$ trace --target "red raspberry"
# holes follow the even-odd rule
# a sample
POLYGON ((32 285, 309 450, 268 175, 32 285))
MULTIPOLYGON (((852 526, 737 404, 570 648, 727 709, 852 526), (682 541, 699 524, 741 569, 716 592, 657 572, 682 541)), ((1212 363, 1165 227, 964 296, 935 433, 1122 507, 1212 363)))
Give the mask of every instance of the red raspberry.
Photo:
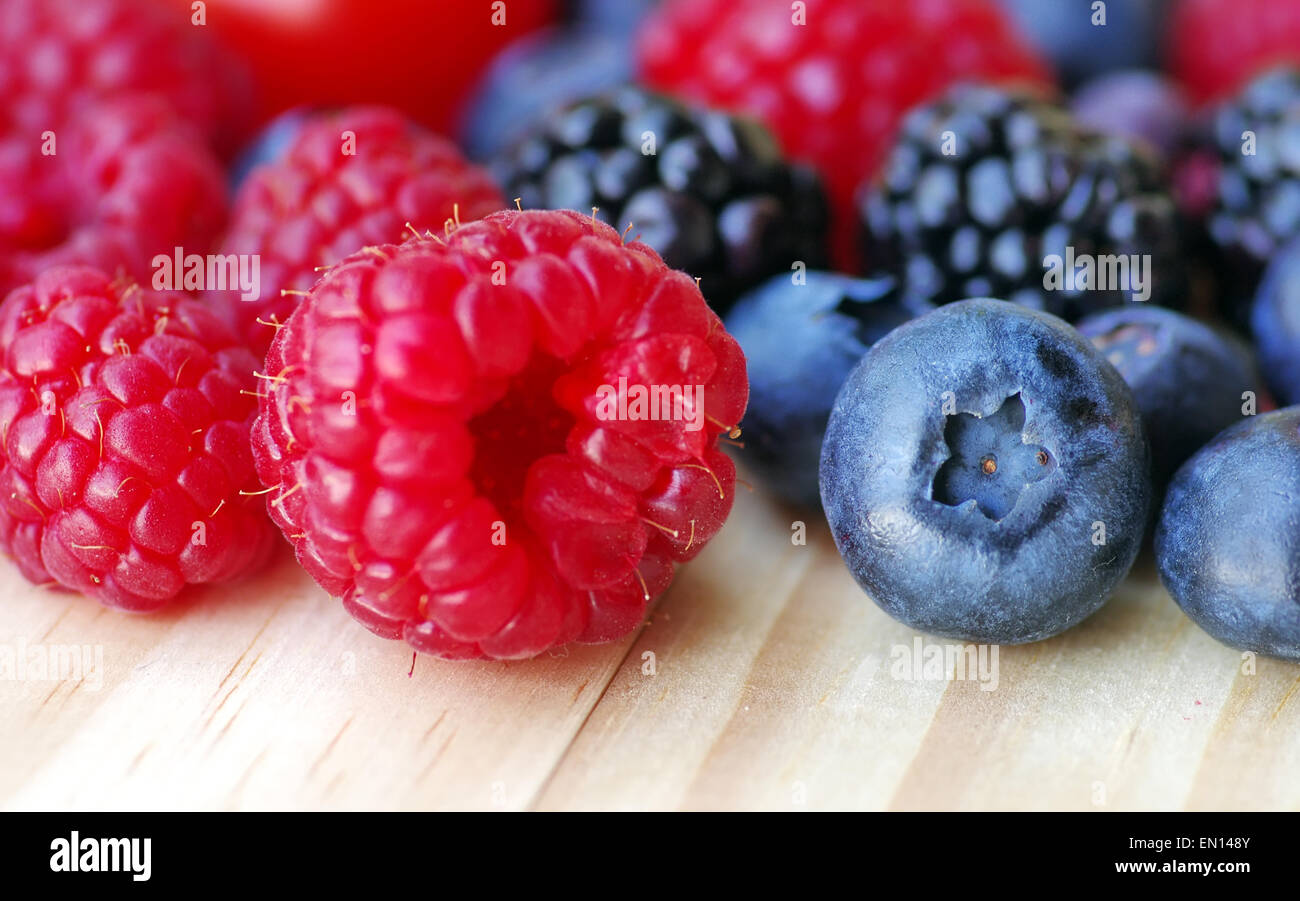
POLYGON ((261 293, 258 301, 241 302, 226 291, 211 297, 228 312, 240 333, 260 355, 266 351, 274 331, 262 323, 284 321, 297 304, 298 296, 281 294, 281 290, 306 291, 318 280, 321 269, 368 245, 400 241, 408 224, 441 233, 447 220, 458 214, 464 222, 504 207, 500 191, 485 172, 465 161, 453 144, 419 127, 394 110, 380 107, 356 107, 318 116, 302 126, 280 160, 255 169, 239 189, 223 253, 259 254, 261 293))
POLYGON ((641 69, 651 85, 707 104, 759 117, 777 134, 788 156, 813 162, 826 180, 838 223, 836 254, 843 266, 854 261, 853 197, 859 186, 882 162, 906 110, 938 95, 955 82, 968 79, 1048 82, 1048 68, 1023 42, 1005 13, 990 0, 808 0, 803 24, 795 24, 798 13, 787 0, 667 0, 646 22, 640 38, 641 69))
POLYGON ((1300 5, 1291 0, 1180 0, 1174 10, 1170 33, 1170 68, 1194 100, 1200 102, 1217 100, 1236 93, 1254 76, 1280 63, 1300 64, 1300 5))
POLYGON ((0 5, 0 95, 6 99, 0 115, 0 128, 35 143, 42 131, 67 126, 86 108, 109 98, 148 95, 164 100, 171 109, 227 148, 234 148, 247 103, 246 77, 201 26, 192 25, 190 7, 166 12, 140 0, 4 0, 0 5))
POLYGON ((6 349, 0 376, 0 433, 4 434, 0 474, 0 543, 31 582, 55 584, 94 596, 106 605, 134 611, 156 610, 188 584, 222 581, 244 574, 264 561, 274 544, 274 532, 263 512, 247 437, 254 413, 253 356, 199 300, 145 290, 87 267, 52 269, 9 295, 0 307, 0 345, 6 349))
POLYGON ((667 589, 675 563, 693 558, 722 525, 732 505, 735 467, 718 448, 719 432, 741 419, 748 393, 743 356, 688 275, 668 269, 650 247, 622 242, 611 227, 573 211, 501 211, 439 238, 366 249, 330 270, 276 336, 267 358, 268 386, 252 439, 262 481, 276 489, 268 504, 308 572, 370 630, 444 658, 520 658, 572 641, 601 642, 623 636, 641 621, 649 600, 667 589), (682 419, 618 419, 597 404, 601 385, 618 389, 620 375, 632 386, 704 385, 702 407, 689 403, 679 412, 701 417, 699 430, 682 419))
POLYGON ((224 224, 226 213, 224 178, 219 164, 190 128, 176 119, 170 109, 154 98, 131 97, 90 107, 75 123, 54 131, 51 156, 42 151, 49 146, 41 136, 0 138, 0 292, 5 293, 55 265, 86 264, 114 273, 120 270, 148 285, 153 257, 182 245, 188 252, 205 253, 224 224))
MULTIPOLYGON (((261 122, 287 109, 303 105, 367 103, 380 98, 442 134, 454 127, 457 108, 497 51, 555 19, 563 0, 383 0, 379 3, 362 0, 221 0, 209 3, 208 27, 251 65, 257 88, 256 118, 261 122)), ((193 0, 150 0, 180 16, 189 17, 193 0)))

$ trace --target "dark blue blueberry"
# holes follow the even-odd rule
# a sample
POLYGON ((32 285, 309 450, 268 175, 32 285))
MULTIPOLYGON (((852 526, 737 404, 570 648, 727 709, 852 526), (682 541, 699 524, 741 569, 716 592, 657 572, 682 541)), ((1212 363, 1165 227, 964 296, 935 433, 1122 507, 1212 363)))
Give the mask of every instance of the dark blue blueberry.
POLYGON ((496 57, 465 105, 460 132, 461 142, 470 157, 485 160, 505 150, 549 112, 579 98, 625 84, 633 78, 634 55, 628 39, 618 34, 591 28, 566 28, 554 27, 535 32, 515 42, 496 57))
POLYGON ((231 192, 235 191, 255 167, 280 159, 304 123, 312 117, 321 113, 324 109, 307 106, 299 106, 280 114, 264 127, 240 152, 230 167, 229 178, 231 192))
POLYGON ((1300 239, 1282 249, 1269 265, 1256 295, 1252 310, 1251 325, 1262 370, 1270 389, 1280 402, 1287 405, 1300 403, 1300 239))
POLYGON ((570 20, 577 24, 631 39, 644 18, 658 5, 659 0, 570 0, 570 20))
POLYGON ((980 642, 1025 643, 1058 634, 1097 610, 1128 571, 1142 543, 1150 497, 1148 450, 1136 404, 1121 376, 1081 334, 1056 317, 1002 301, 981 299, 956 302, 894 330, 867 353, 842 387, 830 417, 821 457, 821 496, 836 544, 859 584, 887 613, 911 627, 941 636, 980 642))
POLYGON ((1158 494, 1181 464, 1213 437, 1254 410, 1247 407, 1246 392, 1258 393, 1259 381, 1250 349, 1236 337, 1179 313, 1155 306, 1131 304, 1082 319, 1077 326, 1118 370, 1133 391, 1151 444, 1153 481, 1158 494))
POLYGON ((1147 0, 1108 0, 1102 5, 1089 0, 1000 0, 1001 5, 1009 12, 1033 45, 1049 59, 1067 85, 1074 85, 1099 74, 1120 69, 1150 67, 1157 65, 1161 25, 1157 4, 1147 0), (1104 7, 1105 24, 1093 24, 1097 12, 1094 7, 1104 7))
POLYGON ((818 469, 822 440, 830 410, 843 381, 869 347, 891 330, 914 317, 919 306, 899 300, 890 278, 856 279, 833 273, 815 271, 806 273, 806 284, 792 284, 792 275, 778 275, 741 298, 726 318, 727 328, 745 351, 751 396, 743 424, 744 450, 737 455, 783 499, 804 507, 819 508, 818 469))
POLYGON ((1183 465, 1170 485, 1155 536, 1157 563, 1163 584, 1186 614, 1212 636, 1230 646, 1300 662, 1300 471, 1300 407, 1291 407, 1241 422, 1221 434, 1183 465))
POLYGON ((1182 93, 1173 81, 1156 73, 1144 70, 1125 70, 1103 74, 1081 86, 1071 99, 1070 107, 1079 123, 1095 130, 1121 138, 1142 140, 1159 150, 1167 157, 1172 155, 1186 135, 1190 111, 1182 93))

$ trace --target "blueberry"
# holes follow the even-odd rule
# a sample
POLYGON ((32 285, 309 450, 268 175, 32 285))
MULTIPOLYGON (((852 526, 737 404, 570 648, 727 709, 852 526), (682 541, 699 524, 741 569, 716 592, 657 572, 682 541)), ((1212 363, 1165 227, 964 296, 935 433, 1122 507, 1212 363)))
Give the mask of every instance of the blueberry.
POLYGON ((1086 317, 1076 325, 1118 370, 1133 391, 1151 444, 1153 481, 1158 495, 1179 466, 1204 444, 1247 413, 1245 392, 1258 392, 1259 381, 1250 349, 1236 337, 1179 313, 1155 306, 1132 304, 1086 317))
POLYGON ((1280 402, 1287 405, 1300 403, 1300 239, 1284 247, 1268 266, 1253 303, 1251 325, 1262 369, 1270 389, 1280 402))
POLYGON ((802 507, 819 508, 818 468, 824 431, 834 399, 849 372, 877 340, 921 311, 920 305, 900 299, 889 278, 857 279, 829 272, 811 271, 803 284, 794 284, 791 275, 778 275, 742 297, 726 318, 727 327, 745 352, 750 385, 749 405, 742 425, 745 445, 740 457, 780 498, 802 507))
POLYGON ((1157 565, 1164 585, 1183 611, 1209 634, 1229 646, 1300 662, 1300 459, 1300 407, 1291 407, 1241 422, 1222 433, 1181 467, 1170 486, 1155 535, 1157 565))
POLYGON ((942 636, 979 642, 1024 643, 1058 634, 1097 610, 1128 571, 1142 543, 1150 496, 1148 450, 1135 400, 1119 374, 1084 337, 1057 317, 998 300, 976 299, 950 304, 896 329, 872 347, 846 380, 831 413, 821 456, 821 493, 834 540, 858 583, 887 613, 911 627, 942 636))
POLYGON ((552 27, 533 33, 511 44, 495 58, 465 105, 460 131, 461 143, 472 158, 485 160, 503 151, 547 113, 581 97, 624 84, 633 78, 633 54, 628 37, 601 29, 552 27))
POLYGON ((298 106, 278 115, 259 131, 239 153, 231 165, 229 179, 231 192, 235 191, 255 167, 277 160, 283 155, 303 124, 310 119, 328 110, 324 107, 298 106))
POLYGON ((632 37, 644 18, 658 5, 658 0, 618 0, 614 3, 609 0, 570 0, 570 19, 578 24, 628 38, 632 37))
POLYGON ((1015 20, 1027 37, 1052 62, 1065 84, 1072 86, 1098 74, 1119 69, 1153 66, 1157 63, 1161 25, 1159 12, 1152 0, 1107 0, 1104 5, 1088 0, 1000 0, 1001 4, 1015 20), (1104 10, 1104 25, 1098 16, 1104 10))
POLYGON ((1101 75, 1082 85, 1071 99, 1070 108, 1080 123, 1095 130, 1122 138, 1143 140, 1169 157, 1177 150, 1186 135, 1190 115, 1186 99, 1173 81, 1156 73, 1144 70, 1124 70, 1101 75))

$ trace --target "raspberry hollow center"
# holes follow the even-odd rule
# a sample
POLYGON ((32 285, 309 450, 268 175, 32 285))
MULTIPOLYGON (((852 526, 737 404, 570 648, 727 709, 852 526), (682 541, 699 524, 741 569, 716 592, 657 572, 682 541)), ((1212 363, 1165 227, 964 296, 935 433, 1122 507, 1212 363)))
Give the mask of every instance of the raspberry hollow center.
POLYGON ((510 379, 505 395, 487 411, 471 420, 467 426, 475 443, 475 455, 470 476, 478 494, 488 499, 509 523, 521 520, 523 490, 528 471, 534 462, 547 455, 564 453, 566 439, 574 424, 573 417, 554 400, 551 388, 566 369, 560 360, 545 354, 535 354, 525 369, 510 379))

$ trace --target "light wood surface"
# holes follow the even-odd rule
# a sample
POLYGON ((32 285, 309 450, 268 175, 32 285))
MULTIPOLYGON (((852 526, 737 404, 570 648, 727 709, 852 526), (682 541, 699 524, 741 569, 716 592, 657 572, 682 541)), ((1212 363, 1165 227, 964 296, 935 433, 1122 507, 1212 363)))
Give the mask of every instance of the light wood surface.
POLYGON ((1253 666, 1187 621, 1160 587, 1148 556, 1100 614, 1055 640, 999 650, 996 690, 981 690, 979 681, 896 679, 898 655, 919 636, 886 616, 859 591, 837 556, 824 524, 809 519, 806 546, 791 543, 793 513, 757 493, 742 492, 730 523, 697 561, 688 565, 639 633, 611 646, 574 648, 529 662, 452 664, 412 656, 404 645, 371 637, 285 557, 261 578, 233 587, 200 591, 160 616, 131 617, 104 610, 92 601, 28 586, 8 563, 0 563, 0 648, 100 645, 103 670, 90 678, 0 680, 0 806, 12 809, 1220 809, 1300 809, 1300 667, 1262 658, 1253 666))

